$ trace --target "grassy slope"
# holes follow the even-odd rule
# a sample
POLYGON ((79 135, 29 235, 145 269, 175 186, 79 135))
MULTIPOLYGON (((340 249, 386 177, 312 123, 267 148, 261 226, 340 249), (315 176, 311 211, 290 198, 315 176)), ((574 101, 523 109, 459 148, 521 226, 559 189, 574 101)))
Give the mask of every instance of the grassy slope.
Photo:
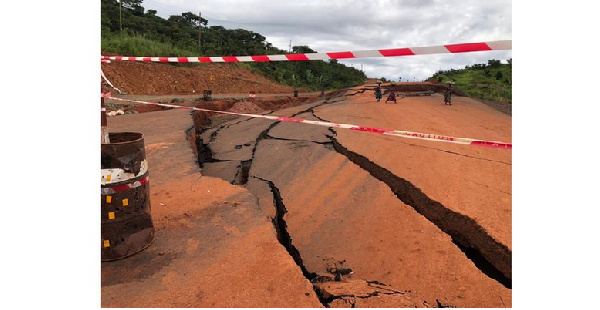
POLYGON ((477 65, 458 70, 439 71, 435 75, 429 79, 439 82, 455 81, 456 87, 471 97, 487 100, 500 101, 512 103, 512 64, 501 64, 498 66, 477 65))
POLYGON ((122 36, 115 36, 101 39, 101 50, 105 52, 114 53, 126 56, 142 56, 155 55, 182 56, 194 55, 195 53, 192 51, 174 47, 172 44, 153 41, 139 35, 129 36, 126 35, 122 36))

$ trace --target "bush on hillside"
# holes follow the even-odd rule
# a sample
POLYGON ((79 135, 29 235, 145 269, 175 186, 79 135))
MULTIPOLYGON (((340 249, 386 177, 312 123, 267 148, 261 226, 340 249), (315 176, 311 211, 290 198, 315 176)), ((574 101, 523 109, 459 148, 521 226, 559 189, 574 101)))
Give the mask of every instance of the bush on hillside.
POLYGON ((500 60, 491 59, 487 64, 475 64, 471 66, 467 66, 463 69, 458 70, 454 69, 437 71, 429 80, 443 82, 453 80, 456 84, 455 86, 469 96, 485 100, 502 101, 512 103, 512 59, 508 59, 508 64, 502 64, 500 60))

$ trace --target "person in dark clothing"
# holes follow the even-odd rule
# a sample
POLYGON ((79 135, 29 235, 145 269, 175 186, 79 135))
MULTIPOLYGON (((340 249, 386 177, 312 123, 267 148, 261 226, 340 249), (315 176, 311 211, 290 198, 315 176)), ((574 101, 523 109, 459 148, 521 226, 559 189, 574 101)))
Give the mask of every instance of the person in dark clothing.
POLYGON ((451 97, 452 87, 452 83, 449 83, 448 86, 447 90, 445 91, 444 98, 444 104, 447 105, 451 105, 451 97))
POLYGON ((397 102, 395 94, 395 90, 392 88, 390 93, 387 99, 386 100, 386 104, 389 101, 393 101, 394 103, 398 103, 397 102))
POLYGON ((377 101, 378 103, 382 97, 381 87, 381 83, 380 85, 379 83, 375 91, 375 97, 377 101))

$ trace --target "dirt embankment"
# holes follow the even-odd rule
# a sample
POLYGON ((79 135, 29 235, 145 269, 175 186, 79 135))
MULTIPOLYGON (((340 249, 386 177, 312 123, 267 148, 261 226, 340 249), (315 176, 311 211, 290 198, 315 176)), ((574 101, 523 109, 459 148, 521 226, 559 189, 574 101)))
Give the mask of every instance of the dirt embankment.
MULTIPOLYGON (((297 90, 304 94, 300 97, 293 97, 294 88, 277 83, 236 64, 173 64, 127 61, 113 61, 108 64, 102 64, 102 70, 109 81, 130 99, 197 107, 214 110, 229 111, 241 113, 257 113, 279 109, 300 104, 311 99, 311 94, 302 89, 297 90), (276 98, 259 97, 254 100, 227 99, 211 101, 202 101, 203 93, 206 89, 212 90, 213 96, 221 94, 248 94, 251 90, 258 94, 289 94, 289 96, 276 98), (164 98, 159 99, 155 96, 161 94, 164 98)), ((116 111, 121 110, 125 114, 151 112, 172 109, 154 105, 128 104, 106 100, 107 111, 116 111)), ((111 92, 114 96, 120 93, 102 79, 101 84, 102 93, 111 92)), ((109 52, 101 55, 113 56, 109 52)))
MULTIPOLYGON (((294 89, 277 83, 257 73, 253 73, 240 65, 227 63, 219 64, 215 63, 203 64, 170 64, 130 61, 113 61, 109 63, 102 63, 101 68, 111 83, 125 93, 138 95, 195 94, 202 96, 203 90, 208 89, 212 90, 213 94, 224 93, 247 93, 254 90, 257 94, 266 93, 274 94, 283 93, 293 94, 294 89)), ((102 92, 116 91, 103 82, 102 92)), ((111 56, 111 54, 102 52, 102 55, 111 56)), ((300 88, 298 92, 304 92, 300 88)))
MULTIPOLYGON (((167 103, 184 106, 191 106, 204 109, 219 111, 226 111, 238 113, 249 113, 253 114, 267 112, 302 104, 317 97, 306 97, 265 98, 253 100, 232 99, 212 101, 205 101, 199 98, 185 102, 180 98, 164 101, 157 101, 160 103, 167 103)), ((109 117, 127 114, 134 114, 158 111, 170 110, 174 108, 155 105, 133 104, 123 104, 118 102, 114 102, 110 99, 106 99, 105 102, 109 117)), ((201 123, 211 117, 218 114, 214 112, 202 112, 194 114, 201 119, 201 123)))

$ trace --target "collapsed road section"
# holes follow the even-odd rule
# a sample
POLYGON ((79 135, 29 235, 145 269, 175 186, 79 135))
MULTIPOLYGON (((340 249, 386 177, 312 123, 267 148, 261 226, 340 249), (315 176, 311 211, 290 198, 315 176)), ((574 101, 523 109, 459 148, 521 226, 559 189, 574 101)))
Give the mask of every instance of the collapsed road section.
MULTIPOLYGON (((254 179, 268 184, 268 190, 256 190, 255 186, 247 187, 261 202, 261 208, 273 221, 280 242, 288 251, 307 279, 312 281, 323 306, 342 306, 332 302, 341 299, 353 306, 372 306, 384 299, 384 307, 403 304, 392 296, 380 293, 357 299, 357 285, 347 285, 348 281, 379 282, 389 283, 393 290, 404 292, 415 305, 504 306, 511 297, 511 251, 497 242, 473 219, 448 209, 428 196, 410 182, 373 163, 363 156, 344 147, 336 138, 333 129, 305 126, 297 124, 234 119, 208 135, 203 147, 211 150, 213 159, 231 162, 224 173, 210 174, 212 170, 203 170, 204 174, 220 177, 234 184, 245 185, 254 179), (323 293, 323 283, 339 283, 348 291, 333 295, 323 293), (332 261, 345 262, 346 267, 332 268, 327 264, 332 261), (352 270, 343 275, 338 270, 352 270)), ((302 107, 281 110, 277 113, 312 119, 321 119, 314 111, 315 107, 327 108, 331 103, 344 103, 344 98, 339 96, 302 107)))
POLYGON ((272 223, 266 218, 256 202, 256 198, 245 189, 216 178, 203 177, 199 172, 195 157, 182 133, 192 125, 188 112, 181 109, 161 112, 126 115, 108 120, 111 131, 124 132, 136 130, 144 135, 146 155, 151 174, 152 186, 151 193, 153 223, 156 229, 155 240, 147 249, 125 259, 101 263, 101 307, 134 308, 223 308, 256 307, 278 308, 299 307, 322 307, 311 285, 302 274, 286 251, 276 239, 272 223))

